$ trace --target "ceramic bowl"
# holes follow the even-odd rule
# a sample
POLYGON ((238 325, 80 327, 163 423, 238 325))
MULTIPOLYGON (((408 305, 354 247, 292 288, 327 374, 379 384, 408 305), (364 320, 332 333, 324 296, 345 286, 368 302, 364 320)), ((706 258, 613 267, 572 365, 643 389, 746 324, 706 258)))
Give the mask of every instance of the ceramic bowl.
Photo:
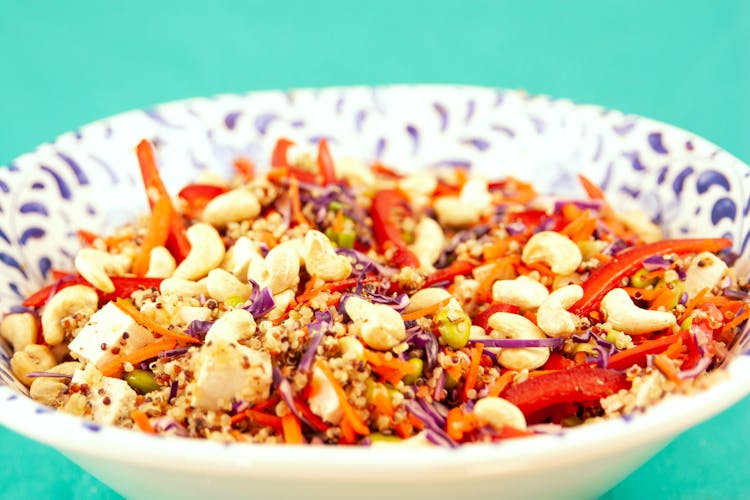
MULTIPOLYGON (((415 85, 265 92, 192 99, 127 113, 93 123, 18 158, 0 172, 0 302, 6 311, 44 283, 53 268, 69 268, 78 244, 76 229, 104 232, 147 209, 133 148, 144 137, 155 143, 166 182, 172 190, 196 177, 205 168, 229 175, 231 160, 241 154, 265 165, 277 137, 289 137, 305 148, 326 136, 334 153, 381 161, 405 170, 444 165, 463 165, 489 177, 512 175, 532 182, 542 191, 578 195, 576 173, 581 171, 603 187, 611 203, 619 209, 641 208, 663 227, 667 236, 729 236, 741 257, 737 268, 748 277, 750 168, 712 144, 688 132, 648 119, 517 91, 458 86, 415 85)), ((581 426, 564 433, 451 450, 431 447, 321 447, 265 446, 158 437, 99 425, 50 410, 30 400, 9 371, 7 350, 0 350, 0 424, 53 447, 128 498, 380 498, 387 495, 397 498, 511 497, 592 497, 607 490, 686 429, 727 408, 750 392, 750 359, 740 355, 729 365, 726 379, 704 392, 688 397, 673 397, 634 417, 581 426)))

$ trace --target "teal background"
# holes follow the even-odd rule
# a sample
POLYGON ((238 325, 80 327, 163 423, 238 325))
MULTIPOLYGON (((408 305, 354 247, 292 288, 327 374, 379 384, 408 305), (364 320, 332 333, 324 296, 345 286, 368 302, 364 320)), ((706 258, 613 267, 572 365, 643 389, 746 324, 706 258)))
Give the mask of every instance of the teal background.
MULTIPOLYGON (((702 135, 744 160, 750 161, 750 1, 578 1, 496 2, 380 1, 376 3, 338 1, 296 2, 210 2, 16 2, 0 0, 0 165, 66 131, 111 114, 186 97, 261 89, 408 82, 451 82, 515 88, 596 104, 669 122, 702 135)), ((750 410, 750 397, 728 411, 686 433, 605 496, 609 500, 631 498, 737 498, 746 496, 749 435, 746 424, 750 410)), ((0 497, 5 498, 120 498, 116 494, 52 450, 0 428, 0 497)))

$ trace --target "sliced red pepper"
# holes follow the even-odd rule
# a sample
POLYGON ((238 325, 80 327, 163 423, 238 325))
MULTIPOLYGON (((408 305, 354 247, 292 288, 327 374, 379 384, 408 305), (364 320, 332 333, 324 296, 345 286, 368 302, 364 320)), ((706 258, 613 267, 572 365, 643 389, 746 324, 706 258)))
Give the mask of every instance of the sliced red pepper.
POLYGON ((77 233, 79 240, 83 246, 88 247, 92 247, 95 241, 99 236, 92 232, 82 229, 78 229, 77 233))
POLYGON ((322 176, 322 184, 327 185, 336 182, 336 178, 334 164, 326 139, 322 138, 319 142, 318 147, 318 154, 317 161, 320 172, 322 176))
POLYGON ((194 215, 201 210, 215 197, 228 191, 226 187, 207 184, 189 184, 181 189, 178 196, 186 202, 190 213, 194 215))
POLYGON ((410 213, 408 202, 401 192, 394 190, 382 190, 375 194, 372 202, 371 213, 375 238, 382 252, 395 244, 396 250, 393 263, 401 267, 419 267, 419 259, 409 250, 401 232, 400 223, 403 216, 410 213))
POLYGON ((681 339, 686 346, 691 341, 689 331, 683 331, 678 333, 666 336, 662 336, 652 340, 647 340, 632 348, 622 351, 611 356, 608 361, 608 368, 618 370, 625 370, 634 365, 645 366, 648 354, 658 354, 664 351, 671 345, 681 339))
POLYGON ((502 393, 502 397, 514 404, 528 417, 554 405, 565 403, 590 403, 613 394, 622 389, 627 389, 630 384, 627 380, 625 374, 616 370, 579 366, 564 370, 559 370, 537 376, 509 387, 502 393))
POLYGON ((715 252, 722 250, 731 246, 731 241, 725 238, 717 238, 715 239, 696 239, 664 240, 629 248, 619 253, 601 267, 592 272, 588 279, 583 284, 584 295, 570 310, 576 314, 585 315, 596 308, 606 293, 618 286, 622 278, 628 276, 637 270, 648 257, 673 253, 679 254, 696 253, 704 251, 715 252))
MULTIPOLYGON (((96 289, 99 299, 100 305, 117 298, 128 298, 135 290, 150 288, 159 288, 162 278, 128 277, 110 277, 115 287, 115 291, 108 294, 96 289)), ((31 307, 38 308, 44 306, 51 296, 58 291, 64 288, 75 285, 86 285, 95 288, 82 277, 70 275, 59 280, 55 283, 46 286, 36 292, 27 298, 22 304, 26 307, 31 307)))
POLYGON ((256 168, 254 162, 250 159, 243 156, 239 156, 233 161, 233 165, 237 174, 241 175, 245 180, 251 180, 255 178, 256 168))
POLYGON ((289 166, 287 155, 287 150, 296 143, 286 138, 281 138, 277 140, 276 144, 272 153, 271 164, 272 167, 282 167, 289 166))
POLYGON ((563 370, 571 368, 577 364, 572 360, 556 352, 552 352, 549 357, 548 361, 539 369, 542 370, 563 370))
POLYGON ((468 261, 461 260, 454 262, 446 268, 440 269, 427 276, 423 288, 427 288, 439 283, 446 282, 446 281, 452 283, 455 277, 461 275, 467 275, 471 273, 475 266, 474 264, 468 261))
MULTIPOLYGON (((143 140, 136 146, 136 151, 141 173, 149 203, 152 208, 159 197, 165 197, 171 200, 158 170, 155 160, 152 146, 147 140, 143 140)), ((172 214, 173 213, 166 245, 173 256, 178 263, 182 261, 186 257, 190 250, 190 245, 185 233, 185 225, 180 214, 173 206, 172 214)))
POLYGON ((515 305, 497 302, 492 304, 486 309, 475 317, 472 322, 474 325, 479 326, 486 330, 488 329, 488 319, 494 314, 498 312, 517 313, 521 310, 519 307, 515 305))
POLYGON ((376 173, 392 179, 399 179, 403 177, 403 175, 391 168, 382 164, 383 163, 376 162, 370 166, 372 171, 376 173))

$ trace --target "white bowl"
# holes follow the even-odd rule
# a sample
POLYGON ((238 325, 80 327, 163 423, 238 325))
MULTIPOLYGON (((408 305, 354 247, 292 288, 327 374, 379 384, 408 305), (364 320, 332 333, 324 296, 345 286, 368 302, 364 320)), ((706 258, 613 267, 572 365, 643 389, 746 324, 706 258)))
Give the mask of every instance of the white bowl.
MULTIPOLYGON (((78 245, 75 230, 81 228, 101 233, 146 209, 133 148, 144 137, 155 141, 166 181, 172 189, 192 179, 203 168, 229 173, 230 160, 241 154, 265 165, 277 136, 286 136, 305 146, 326 135, 335 153, 379 160, 406 170, 440 164, 465 164, 489 176, 515 175, 553 193, 578 193, 575 174, 580 171, 603 186, 611 202, 620 210, 637 206, 662 223, 668 236, 730 236, 741 256, 739 271, 748 276, 750 169, 729 154, 693 134, 652 120, 514 91, 469 87, 415 85, 267 92, 193 99, 127 113, 86 126, 19 158, 0 172, 2 207, 0 218, 0 300, 6 310, 44 282, 52 268, 67 268, 78 245)), ((750 393, 750 359, 742 355, 730 363, 726 379, 709 390, 689 397, 673 397, 634 418, 581 426, 561 434, 459 448, 265 446, 158 437, 93 424, 37 405, 9 372, 7 352, 0 352, 0 424, 55 448, 128 498, 242 498, 378 498, 387 495, 412 498, 488 497, 590 497, 606 491, 687 428, 711 417, 750 393)))

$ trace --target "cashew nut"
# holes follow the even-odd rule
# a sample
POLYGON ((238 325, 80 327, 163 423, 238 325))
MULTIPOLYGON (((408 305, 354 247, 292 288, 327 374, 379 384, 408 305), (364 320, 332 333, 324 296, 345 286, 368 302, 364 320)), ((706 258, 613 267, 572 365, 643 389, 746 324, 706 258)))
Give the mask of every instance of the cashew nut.
POLYGON ((149 264, 145 277, 162 278, 167 278, 172 275, 176 268, 176 262, 169 250, 162 246, 157 246, 150 251, 149 264))
POLYGON ((114 293, 115 287, 109 276, 119 276, 125 273, 131 264, 131 258, 125 255, 117 254, 111 254, 107 252, 90 248, 85 248, 79 250, 74 260, 74 266, 81 276, 98 289, 106 293, 114 293))
POLYGON ((17 313, 15 314, 10 314, 4 318, 0 324, 0 335, 12 344, 13 349, 15 352, 23 350, 29 344, 35 343, 37 336, 37 327, 36 320, 31 313, 17 313))
POLYGON ((719 258, 709 252, 702 252, 695 257, 686 271, 685 289, 689 296, 693 297, 699 293, 702 289, 707 288, 710 290, 719 285, 727 270, 727 265, 719 258))
POLYGON ((98 309, 98 295, 92 288, 84 285, 74 285, 59 290, 47 303, 44 307, 41 317, 42 332, 45 340, 51 347, 63 342, 65 335, 65 331, 62 325, 62 320, 67 316, 79 315, 81 320, 87 320, 98 309))
POLYGON ((219 340, 223 340, 227 342, 235 342, 252 337, 256 330, 256 323, 252 314, 243 309, 235 309, 225 313, 211 326, 206 335, 205 339, 206 343, 219 340))
POLYGON ((526 430, 526 420, 524 415, 517 406, 503 398, 489 396, 476 401, 473 412, 476 417, 499 430, 507 426, 522 430, 526 430))
POLYGON ((12 371, 19 381, 29 388, 34 379, 28 377, 29 373, 40 371, 45 371, 57 365, 57 361, 54 355, 47 346, 36 344, 29 344, 21 351, 15 352, 10 362, 12 371))
POLYGON ((263 259, 259 251, 256 244, 248 238, 243 236, 239 238, 226 252, 221 268, 235 275, 236 277, 244 279, 247 276, 249 263, 254 259, 263 259))
POLYGON ((555 274, 562 275, 568 275, 574 272, 580 265, 582 261, 582 255, 578 245, 566 236, 554 231, 543 231, 533 235, 527 242, 522 251, 522 261, 527 264, 538 262, 546 263, 555 274))
POLYGON ((173 278, 162 279, 159 288, 162 295, 172 295, 184 297, 197 297, 208 294, 207 288, 205 283, 179 278, 173 278))
POLYGON ((193 280, 199 279, 204 276, 211 270, 219 266, 223 259, 225 254, 225 248, 223 240, 217 231, 212 225, 204 223, 196 223, 188 228, 186 232, 187 239, 190 242, 191 248, 186 258, 182 261, 174 272, 172 277, 193 280))
POLYGON ((239 297, 245 300, 251 296, 252 289, 249 284, 243 283, 232 274, 222 269, 218 268, 210 271, 208 275, 204 280, 209 296, 221 302, 225 301, 231 297, 239 297))
POLYGON ((439 223, 430 217, 423 217, 416 226, 414 243, 410 247, 412 251, 417 257, 420 263, 420 270, 427 272, 435 271, 433 265, 441 255, 445 239, 444 233, 439 223))
POLYGON ((351 336, 346 336, 338 339, 338 345, 344 359, 357 360, 362 359, 364 355, 364 348, 361 342, 357 339, 351 336))
POLYGON ((327 236, 319 231, 311 230, 305 235, 304 244, 302 255, 304 259, 306 269, 312 275, 325 281, 338 281, 347 278, 351 273, 352 268, 351 261, 348 257, 336 254, 335 250, 327 236))
POLYGON ((275 320, 283 316, 292 301, 296 295, 296 290, 285 290, 273 296, 274 302, 274 307, 267 315, 268 319, 275 320))
POLYGON ((577 316, 566 310, 583 297, 583 288, 578 285, 567 285, 552 292, 544 302, 540 305, 536 315, 537 319, 537 324, 542 331, 549 336, 554 337, 568 336, 574 332, 576 328, 576 322, 577 316))
POLYGON ((404 310, 404 313, 410 313, 410 312, 430 307, 447 299, 449 300, 446 306, 455 309, 462 310, 456 299, 446 289, 434 287, 429 287, 419 290, 410 297, 410 301, 404 310))
MULTIPOLYGON (((58 398, 62 390, 69 384, 69 380, 64 378, 40 377, 35 377, 32 382, 29 389, 30 395, 33 399, 43 404, 50 406, 55 406, 58 402, 58 398)), ((72 376, 75 371, 81 367, 81 363, 74 361, 65 362, 46 370, 46 372, 72 376)))
POLYGON ((433 206, 440 222, 445 225, 461 227, 471 225, 477 223, 486 210, 491 204, 491 198, 486 181, 475 179, 470 179, 463 187, 459 196, 443 196, 436 199, 433 206))
POLYGON ((238 188, 217 196, 207 203, 203 211, 202 218, 207 223, 217 227, 224 227, 229 223, 255 219, 259 214, 261 210, 260 202, 254 193, 244 188, 238 188))
POLYGON ((621 288, 615 288, 606 294, 601 302, 601 309, 604 314, 608 323, 615 329, 631 335, 647 333, 671 327, 676 325, 676 317, 670 312, 649 310, 640 308, 635 305, 625 290, 621 288))
POLYGON ((353 321, 353 331, 358 331, 362 339, 370 348, 383 351, 391 349, 400 343, 406 338, 406 334, 404 322, 399 313, 389 306, 381 304, 372 304, 358 297, 350 297, 346 300, 344 308, 347 314, 353 321))
POLYGON ((646 243, 651 243, 663 239, 663 234, 660 228, 655 224, 651 220, 644 212, 638 210, 634 211, 630 211, 617 214, 617 218, 629 229, 634 232, 646 243))
POLYGON ((525 310, 538 308, 549 295, 547 287, 535 280, 525 275, 521 275, 514 279, 510 280, 498 280, 493 283, 492 291, 493 301, 515 305, 525 310))
POLYGON ((268 287, 274 295, 296 287, 299 282, 300 262, 300 257, 297 251, 293 245, 287 243, 283 243, 276 246, 268 252, 265 259, 252 258, 248 268, 248 278, 256 281, 259 285, 268 287))
MULTIPOLYGON (((546 338, 542 330, 529 320, 521 315, 503 312, 496 312, 488 320, 488 325, 492 329, 489 335, 493 338, 522 339, 542 339, 546 338)), ((538 368, 546 363, 549 357, 549 347, 534 347, 532 348, 502 348, 497 355, 497 361, 503 367, 514 370, 521 370, 526 369, 530 370, 538 368)))

